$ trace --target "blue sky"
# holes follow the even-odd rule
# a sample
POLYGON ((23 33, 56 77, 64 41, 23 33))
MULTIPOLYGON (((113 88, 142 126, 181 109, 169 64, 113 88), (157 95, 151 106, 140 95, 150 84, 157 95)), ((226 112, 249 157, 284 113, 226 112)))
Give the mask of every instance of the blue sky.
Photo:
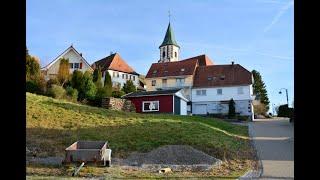
POLYGON ((72 44, 78 51, 83 53, 84 58, 90 63, 109 55, 110 51, 117 52, 139 73, 146 74, 150 65, 159 59, 159 46, 163 40, 168 23, 168 11, 171 11, 171 23, 177 41, 181 48, 180 60, 205 53, 217 64, 229 64, 232 60, 250 70, 254 69, 260 72, 266 84, 268 93, 271 103, 277 105, 286 103, 285 94, 278 94, 279 88, 287 88, 289 92, 289 100, 290 106, 293 100, 294 74, 294 65, 293 60, 294 56, 293 11, 293 0, 202 0, 155 0, 151 1, 143 0, 57 0, 53 1, 47 0, 27 0, 27 35, 27 45, 30 54, 40 57, 42 67, 52 60, 72 44))

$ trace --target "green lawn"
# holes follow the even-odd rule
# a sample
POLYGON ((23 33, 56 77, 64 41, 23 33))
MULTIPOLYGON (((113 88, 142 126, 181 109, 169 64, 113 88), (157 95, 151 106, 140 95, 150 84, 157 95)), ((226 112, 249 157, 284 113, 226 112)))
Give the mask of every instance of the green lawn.
POLYGON ((113 151, 113 157, 125 157, 132 151, 146 152, 163 145, 178 144, 189 145, 222 160, 245 160, 252 159, 252 150, 248 138, 248 127, 235 125, 217 119, 192 116, 160 115, 130 113, 97 108, 55 99, 43 96, 27 93, 27 147, 37 147, 39 151, 37 156, 64 156, 64 149, 77 140, 103 140, 108 141, 113 151))

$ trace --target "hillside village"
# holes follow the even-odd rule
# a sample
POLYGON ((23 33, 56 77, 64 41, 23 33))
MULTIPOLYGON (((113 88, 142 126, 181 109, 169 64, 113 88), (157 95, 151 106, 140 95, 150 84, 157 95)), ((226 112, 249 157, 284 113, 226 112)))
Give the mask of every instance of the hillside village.
POLYGON ((152 64, 144 78, 129 65, 120 55, 120 53, 111 53, 109 56, 96 60, 90 65, 84 57, 72 45, 63 52, 47 65, 40 69, 46 81, 57 78, 61 58, 69 60, 69 73, 72 74, 75 70, 83 72, 87 71, 92 72, 99 67, 102 74, 101 83, 105 82, 106 73, 110 74, 113 90, 120 90, 125 85, 127 81, 131 81, 135 87, 137 91, 126 94, 121 94, 121 98, 130 100, 135 106, 136 112, 143 113, 165 113, 183 115, 206 115, 210 114, 223 115, 227 115, 229 111, 229 103, 231 99, 234 101, 235 109, 235 113, 239 116, 247 117, 247 119, 253 120, 254 116, 253 109, 253 102, 254 98, 252 89, 253 79, 251 72, 239 64, 234 63, 219 65, 204 54, 186 59, 179 59, 180 47, 175 38, 172 26, 169 22, 163 41, 159 47, 159 59, 152 64))

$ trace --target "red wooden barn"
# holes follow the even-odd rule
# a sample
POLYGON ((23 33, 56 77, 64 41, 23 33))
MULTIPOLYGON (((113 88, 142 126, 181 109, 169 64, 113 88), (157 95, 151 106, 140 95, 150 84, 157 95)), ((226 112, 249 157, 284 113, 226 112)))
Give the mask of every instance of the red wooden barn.
POLYGON ((189 100, 185 98, 186 97, 182 94, 181 89, 173 89, 171 90, 146 91, 135 92, 124 95, 123 98, 131 100, 134 105, 135 105, 136 111, 138 113, 165 113, 181 115, 187 115, 187 103, 189 100))

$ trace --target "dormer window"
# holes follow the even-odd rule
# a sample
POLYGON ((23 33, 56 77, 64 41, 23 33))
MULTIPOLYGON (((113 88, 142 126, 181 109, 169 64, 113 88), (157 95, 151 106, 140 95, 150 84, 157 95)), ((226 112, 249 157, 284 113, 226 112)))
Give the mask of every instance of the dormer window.
POLYGON ((165 69, 164 73, 168 73, 167 69, 166 71, 165 69))
POLYGON ((220 80, 224 80, 225 78, 224 74, 223 76, 222 74, 220 77, 220 80))
POLYGON ((153 74, 156 74, 157 72, 157 70, 155 70, 154 69, 153 74))
POLYGON ((211 81, 212 79, 213 78, 209 76, 208 79, 208 81, 211 81))
POLYGON ((181 71, 184 72, 185 70, 186 69, 182 68, 181 71))

